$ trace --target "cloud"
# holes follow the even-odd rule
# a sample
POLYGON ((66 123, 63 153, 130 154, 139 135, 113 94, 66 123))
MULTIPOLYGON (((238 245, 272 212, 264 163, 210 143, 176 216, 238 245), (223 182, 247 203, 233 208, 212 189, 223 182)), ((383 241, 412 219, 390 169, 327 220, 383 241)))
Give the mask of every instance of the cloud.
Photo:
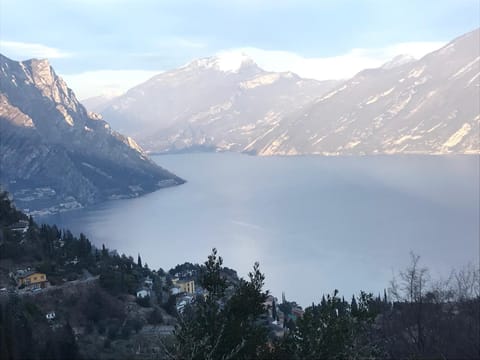
POLYGON ((46 58, 50 59, 59 58, 65 58, 73 56, 71 53, 65 52, 59 49, 51 47, 41 44, 37 43, 33 43, 10 41, 5 41, 1 40, 0 43, 0 51, 4 54, 10 57, 22 60, 29 58, 46 58))
POLYGON ((174 37, 169 40, 171 45, 174 45, 178 47, 185 48, 197 49, 206 48, 207 44, 205 42, 179 37, 174 37))
POLYGON ((302 77, 321 80, 334 79, 345 79, 353 76, 360 71, 369 68, 375 68, 380 66, 394 57, 401 54, 410 55, 418 59, 430 52, 439 48, 445 44, 444 42, 408 42, 396 44, 382 48, 373 48, 369 49, 361 48, 355 48, 344 54, 330 57, 324 57, 310 58, 299 55, 292 52, 260 49, 251 47, 230 49, 217 53, 222 55, 229 54, 246 54, 254 60, 259 66, 268 71, 291 71, 302 77))
POLYGON ((91 97, 100 95, 107 96, 116 96, 120 95, 129 89, 143 82, 162 72, 160 71, 138 70, 99 70, 95 71, 90 71, 74 74, 60 74, 79 99, 85 99, 91 97))
MULTIPOLYGON (((241 54, 245 54, 252 58, 260 67, 268 71, 291 71, 302 77, 321 80, 334 79, 347 79, 364 69, 378 67, 400 54, 410 55, 418 59, 428 53, 441 47, 445 42, 409 42, 396 44, 382 48, 357 48, 336 56, 310 58, 302 56, 292 52, 284 51, 266 50, 252 47, 238 48, 220 51, 216 55, 230 56, 234 58, 241 54)), ((75 92, 79 99, 84 99, 98 95, 115 96, 123 93, 132 87, 137 85, 162 72, 163 71, 137 70, 101 70, 62 75, 68 84, 75 92)), ((133 56, 157 56, 156 52, 150 54, 146 53, 133 54, 133 56)))

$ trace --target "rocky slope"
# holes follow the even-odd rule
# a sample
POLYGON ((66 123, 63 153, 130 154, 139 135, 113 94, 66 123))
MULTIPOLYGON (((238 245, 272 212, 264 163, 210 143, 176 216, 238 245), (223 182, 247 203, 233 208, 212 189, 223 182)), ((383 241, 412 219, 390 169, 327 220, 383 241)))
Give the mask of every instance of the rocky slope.
POLYGON ((17 205, 22 208, 32 210, 46 209, 53 211, 89 205, 106 199, 134 196, 166 186, 183 183, 183 180, 154 164, 133 140, 114 131, 110 127, 99 115, 88 113, 62 79, 56 75, 47 60, 32 60, 17 62, 0 55, 0 183, 12 192, 17 205))
POLYGON ((480 153, 480 31, 476 30, 456 39, 440 49, 427 55, 418 61, 400 61, 394 66, 388 64, 380 68, 363 71, 316 100, 302 111, 290 115, 283 120, 280 126, 265 137, 257 140, 251 148, 261 155, 280 154, 322 154, 327 155, 393 153, 424 153, 433 154, 456 153, 480 153))
POLYGON ((252 141, 276 127, 282 115, 300 107, 332 88, 336 82, 332 81, 323 82, 303 79, 292 73, 276 73, 263 71, 247 56, 238 53, 238 56, 220 56, 196 60, 180 68, 160 74, 132 89, 122 96, 103 103, 97 99, 87 100, 87 104, 111 120, 114 126, 138 140, 148 150, 158 152, 206 149, 241 151, 252 141))
POLYGON ((322 82, 301 79, 293 73, 271 73, 261 70, 248 58, 236 59, 235 67, 220 57, 197 60, 181 68, 163 73, 132 89, 122 96, 107 102, 97 103, 97 107, 114 123, 137 139, 149 151, 169 151, 207 149, 238 151, 264 155, 291 155, 302 154, 347 155, 406 153, 440 154, 447 153, 479 153, 480 93, 480 30, 475 30, 456 39, 442 48, 418 60, 404 56, 397 57, 380 68, 364 70, 351 79, 341 82, 322 82))

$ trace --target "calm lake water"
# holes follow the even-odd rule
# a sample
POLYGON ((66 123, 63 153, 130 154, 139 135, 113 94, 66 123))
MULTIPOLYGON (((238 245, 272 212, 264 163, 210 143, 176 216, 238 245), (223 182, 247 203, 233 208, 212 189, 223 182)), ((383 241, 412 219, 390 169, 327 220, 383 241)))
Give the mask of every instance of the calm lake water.
POLYGON ((189 181, 184 185, 159 191, 136 199, 111 201, 95 207, 38 219, 71 229, 75 233, 83 232, 98 246, 104 245, 136 258, 138 252, 151 268, 169 269, 178 263, 205 261, 212 247, 217 247, 225 265, 238 270, 240 276, 246 276, 255 261, 259 261, 266 278, 266 287, 279 297, 284 290, 287 298, 306 305, 320 300, 322 293, 338 289, 346 298, 362 289, 376 293, 383 292, 394 273, 408 265, 410 251, 420 254, 423 263, 429 267, 433 276, 447 275, 451 268, 479 262, 479 156, 286 157, 257 157, 235 154, 187 154, 158 156, 154 158, 161 165, 189 181))

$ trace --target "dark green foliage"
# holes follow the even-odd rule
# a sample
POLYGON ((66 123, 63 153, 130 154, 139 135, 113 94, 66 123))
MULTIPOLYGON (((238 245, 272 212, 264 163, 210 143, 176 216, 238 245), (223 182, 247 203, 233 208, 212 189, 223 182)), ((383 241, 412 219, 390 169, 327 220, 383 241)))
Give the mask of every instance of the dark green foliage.
POLYGON ((355 296, 353 295, 352 294, 352 298, 350 306, 352 316, 357 316, 358 312, 358 307, 355 296))
POLYGON ((170 269, 168 273, 173 276, 174 274, 187 272, 188 271, 196 272, 200 270, 200 266, 197 264, 193 264, 189 262, 185 262, 184 264, 180 264, 175 266, 174 268, 170 269))
POLYGON ((298 321, 295 333, 295 338, 298 339, 297 344, 297 353, 300 359, 341 359, 354 358, 361 355, 367 357, 375 354, 373 346, 365 348, 363 346, 364 341, 363 337, 368 331, 368 327, 372 324, 376 314, 372 312, 370 305, 372 301, 372 296, 362 293, 358 299, 351 303, 359 303, 354 315, 350 305, 338 297, 338 292, 336 289, 332 295, 327 295, 327 299, 323 297, 320 305, 313 305, 305 310, 303 318, 298 321))
POLYGON ((257 262, 247 281, 241 280, 230 298, 225 297, 226 282, 222 275, 222 258, 217 256, 217 252, 214 248, 206 263, 201 276, 201 286, 209 292, 206 299, 199 298, 197 302, 190 307, 186 308, 180 319, 179 325, 175 333, 177 344, 175 351, 178 358, 185 359, 218 359, 223 358, 250 359, 258 356, 267 342, 267 328, 261 317, 267 313, 263 305, 267 295, 262 292, 264 276, 259 270, 257 262))
POLYGON ((108 294, 104 291, 100 289, 91 293, 88 298, 80 300, 80 304, 76 307, 84 316, 88 326, 96 326, 98 333, 103 335, 107 330, 108 324, 113 320, 117 320, 123 322, 126 316, 122 303, 108 294))
POLYGON ((275 320, 277 320, 278 316, 277 318, 276 304, 274 299, 272 302, 272 318, 275 320))
POLYGON ((109 324, 107 328, 107 335, 110 340, 113 340, 118 336, 121 329, 122 328, 121 323, 120 321, 116 320, 111 320, 113 321, 109 321, 109 324))
POLYGON ((151 305, 150 295, 145 297, 140 297, 136 299, 137 304, 138 304, 143 307, 150 307, 151 305))
POLYGON ((8 196, 8 193, 4 191, 0 191, 0 226, 10 225, 19 221, 20 220, 27 220, 28 218, 26 215, 16 209, 11 202, 8 196))
POLYGON ((164 321, 163 316, 160 310, 156 307, 155 307, 152 312, 151 311, 147 318, 147 322, 152 325, 162 324, 164 321))
POLYGON ((1 359, 29 359, 33 358, 40 359, 75 359, 79 358, 78 349, 72 329, 68 322, 63 326, 52 330, 48 325, 37 307, 32 303, 27 302, 17 297, 10 297, 5 304, 0 305, 0 351, 1 359))
POLYGON ((39 354, 39 359, 75 359, 79 358, 78 350, 78 346, 76 343, 74 334, 71 325, 67 321, 67 324, 60 329, 56 329, 55 331, 48 330, 48 339, 46 342, 45 348, 39 354))
POLYGON ((225 293, 226 286, 226 280, 222 276, 221 272, 222 268, 223 260, 220 256, 217 256, 217 250, 214 248, 209 256, 207 261, 205 262, 205 266, 202 270, 200 281, 201 284, 208 294, 208 301, 213 303, 217 301, 223 297, 225 293))
POLYGON ((2 314, 0 326, 0 334, 2 338, 0 342, 3 344, 1 352, 6 356, 5 359, 20 359, 27 358, 30 356, 32 349, 35 349, 34 344, 32 324, 32 320, 26 311, 23 303, 20 298, 15 296, 9 298, 6 304, 0 306, 0 310, 2 314))

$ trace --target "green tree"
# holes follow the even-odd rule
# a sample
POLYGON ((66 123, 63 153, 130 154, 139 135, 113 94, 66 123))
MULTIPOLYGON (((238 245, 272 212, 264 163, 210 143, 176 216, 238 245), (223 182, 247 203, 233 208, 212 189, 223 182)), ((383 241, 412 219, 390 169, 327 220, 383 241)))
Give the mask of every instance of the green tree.
POLYGON ((273 298, 272 305, 272 318, 275 320, 277 320, 277 316, 276 305, 275 301, 273 298))
POLYGON ((369 311, 372 300, 371 294, 362 293, 358 299, 352 299, 352 303, 357 305, 356 311, 352 313, 352 306, 338 298, 338 293, 336 289, 333 294, 322 298, 321 304, 308 307, 305 311, 303 318, 298 321, 295 336, 297 340, 297 357, 304 359, 352 359, 371 356, 375 355, 375 349, 368 340, 369 331, 376 314, 369 311))
POLYGON ((179 320, 179 324, 175 332, 176 343, 175 356, 181 359, 249 359, 257 357, 267 340, 267 328, 261 318, 267 313, 263 305, 266 298, 266 293, 262 292, 265 276, 260 272, 258 263, 255 264, 248 281, 242 279, 235 288, 233 295, 229 298, 225 297, 226 281, 222 275, 222 268, 223 260, 217 253, 215 248, 203 266, 200 282, 203 288, 208 292, 205 300, 201 297, 193 304, 185 309, 179 320))

